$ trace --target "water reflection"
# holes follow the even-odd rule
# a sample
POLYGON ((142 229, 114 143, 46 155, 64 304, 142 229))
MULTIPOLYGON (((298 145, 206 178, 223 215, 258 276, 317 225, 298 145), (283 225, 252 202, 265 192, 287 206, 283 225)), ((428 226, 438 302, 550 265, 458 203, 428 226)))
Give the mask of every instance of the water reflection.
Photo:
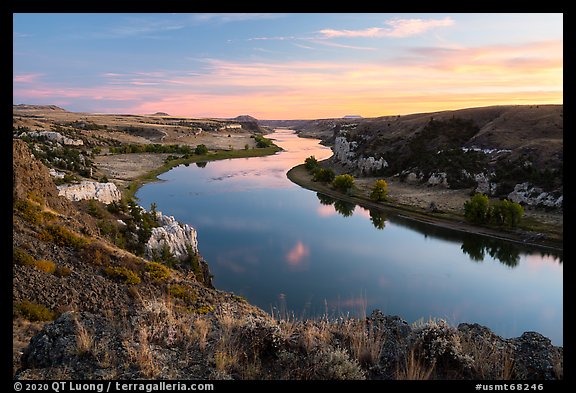
POLYGON ((336 200, 333 205, 336 211, 345 217, 349 217, 353 215, 356 205, 353 203, 341 200, 336 200))
POLYGON ((208 162, 204 161, 198 161, 200 162, 196 162, 196 166, 199 168, 205 168, 207 166, 208 162))
POLYGON ((303 264, 305 258, 309 256, 310 252, 308 247, 303 242, 299 240, 290 250, 286 255, 286 260, 290 268, 297 268, 300 270, 305 267, 303 264))
MULTIPOLYGON (((392 214, 390 220, 397 224, 408 227, 422 233, 426 237, 431 236, 431 237, 461 244, 461 251, 473 261, 478 262, 483 262, 487 255, 494 259, 511 268, 517 267, 520 262, 522 252, 526 252, 526 246, 510 242, 503 242, 499 239, 459 232, 409 219, 405 217, 392 214)), ((317 191, 316 195, 319 201, 322 206, 331 206, 340 214, 345 217, 350 217, 355 213, 356 204, 336 199, 317 191)), ((360 208, 369 212, 370 221, 375 228, 382 231, 388 218, 384 210, 376 209, 365 209, 361 207, 360 208)), ((562 251, 545 253, 541 251, 542 256, 549 255, 562 264, 562 251)), ((330 216, 329 212, 325 212, 323 208, 319 212, 320 216, 330 216)))
POLYGON ((561 345, 563 337, 562 254, 544 249, 461 232, 418 221, 389 208, 371 210, 360 205, 355 207, 339 203, 337 212, 334 198, 297 187, 286 178, 287 170, 312 155, 320 159, 331 151, 318 147, 316 140, 302 139, 284 132, 274 136, 284 151, 275 156, 212 162, 202 169, 194 165, 178 167, 163 175, 164 182, 152 183, 138 190, 138 198, 144 207, 157 202, 158 209, 196 227, 201 254, 208 260, 217 288, 240 294, 263 309, 286 313, 292 310, 299 315, 316 316, 334 312, 353 312, 359 306, 369 313, 375 307, 390 315, 398 315, 410 322, 435 316, 457 322, 477 322, 506 337, 517 337, 525 331, 538 331, 561 345), (365 302, 354 302, 359 292, 365 302))
POLYGON ((319 201, 322 205, 333 205, 335 201, 335 199, 329 196, 318 192, 316 195, 319 201))
POLYGON ((490 255, 491 257, 512 268, 517 266, 520 261, 520 249, 511 243, 504 243, 494 239, 475 237, 476 238, 468 237, 463 239, 461 250, 470 257, 471 261, 482 262, 485 258, 486 254, 490 255))
POLYGON ((386 217, 384 213, 382 211, 374 209, 370 209, 370 220, 375 228, 381 230, 385 228, 386 217))

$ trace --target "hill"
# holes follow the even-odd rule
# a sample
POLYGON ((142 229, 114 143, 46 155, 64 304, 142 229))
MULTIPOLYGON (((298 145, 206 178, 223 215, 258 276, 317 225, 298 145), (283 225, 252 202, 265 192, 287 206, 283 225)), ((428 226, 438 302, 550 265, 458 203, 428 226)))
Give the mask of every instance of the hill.
MULTIPOLYGON (((474 187, 493 196, 507 196, 521 183, 525 187, 535 187, 550 194, 555 202, 563 193, 563 105, 531 105, 527 106, 498 106, 396 116, 360 119, 326 119, 297 124, 300 134, 321 137, 325 144, 332 145, 335 154, 329 162, 334 168, 361 176, 378 176, 395 177, 415 183, 433 185, 440 184, 453 189, 474 187)), ((562 202, 554 203, 557 208, 562 202)))

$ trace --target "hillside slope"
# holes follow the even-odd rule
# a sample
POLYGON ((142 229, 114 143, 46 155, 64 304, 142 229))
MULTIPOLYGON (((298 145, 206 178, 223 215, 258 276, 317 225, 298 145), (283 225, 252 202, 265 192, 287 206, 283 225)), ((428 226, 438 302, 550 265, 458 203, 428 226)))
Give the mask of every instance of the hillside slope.
POLYGON ((498 106, 364 119, 330 119, 298 124, 300 135, 322 136, 324 143, 332 145, 335 154, 327 163, 342 172, 349 172, 359 176, 378 176, 393 177, 416 184, 439 185, 455 189, 472 188, 492 196, 515 198, 523 203, 561 208, 563 189, 563 105, 533 105, 529 106, 498 106), (531 200, 529 195, 539 195, 531 200))

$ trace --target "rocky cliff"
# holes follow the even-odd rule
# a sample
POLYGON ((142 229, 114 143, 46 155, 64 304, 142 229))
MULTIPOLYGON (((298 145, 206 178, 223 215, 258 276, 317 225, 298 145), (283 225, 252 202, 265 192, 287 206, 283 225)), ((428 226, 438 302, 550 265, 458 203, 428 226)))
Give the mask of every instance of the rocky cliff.
POLYGON ((187 224, 183 224, 179 222, 172 216, 163 215, 161 212, 157 212, 156 215, 159 226, 152 229, 151 235, 146 244, 146 254, 151 257, 160 253, 166 247, 173 256, 181 260, 187 258, 191 252, 197 255, 198 251, 197 233, 196 230, 187 224))

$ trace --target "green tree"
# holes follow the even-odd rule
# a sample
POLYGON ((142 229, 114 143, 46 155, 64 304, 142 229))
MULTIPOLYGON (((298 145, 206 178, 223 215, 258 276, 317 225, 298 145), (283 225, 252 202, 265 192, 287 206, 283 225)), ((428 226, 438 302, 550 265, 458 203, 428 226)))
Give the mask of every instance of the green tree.
POLYGON ((314 171, 317 167, 318 169, 318 162, 315 156, 311 156, 305 159, 305 168, 310 172, 314 171))
POLYGON ((474 223, 481 224, 487 223, 490 217, 490 212, 489 199, 486 195, 478 193, 472 196, 470 200, 464 203, 464 215, 466 220, 474 223))
POLYGON ((208 153, 208 148, 203 144, 199 144, 195 149, 195 154, 198 155, 204 155, 208 153))
POLYGON ((335 178, 335 174, 333 170, 328 168, 317 168, 314 172, 313 181, 318 181, 326 183, 332 182, 335 178))
POLYGON ((375 181, 372 191, 370 195, 370 199, 378 202, 387 200, 388 190, 388 184, 385 180, 381 179, 375 181))
POLYGON ((490 215, 493 224, 506 226, 512 228, 516 227, 519 223, 524 214, 524 208, 520 204, 505 199, 495 202, 491 208, 490 215))
POLYGON ((354 185, 354 178, 352 175, 348 174, 343 174, 335 177, 332 183, 332 184, 336 189, 344 192, 348 192, 354 185))

